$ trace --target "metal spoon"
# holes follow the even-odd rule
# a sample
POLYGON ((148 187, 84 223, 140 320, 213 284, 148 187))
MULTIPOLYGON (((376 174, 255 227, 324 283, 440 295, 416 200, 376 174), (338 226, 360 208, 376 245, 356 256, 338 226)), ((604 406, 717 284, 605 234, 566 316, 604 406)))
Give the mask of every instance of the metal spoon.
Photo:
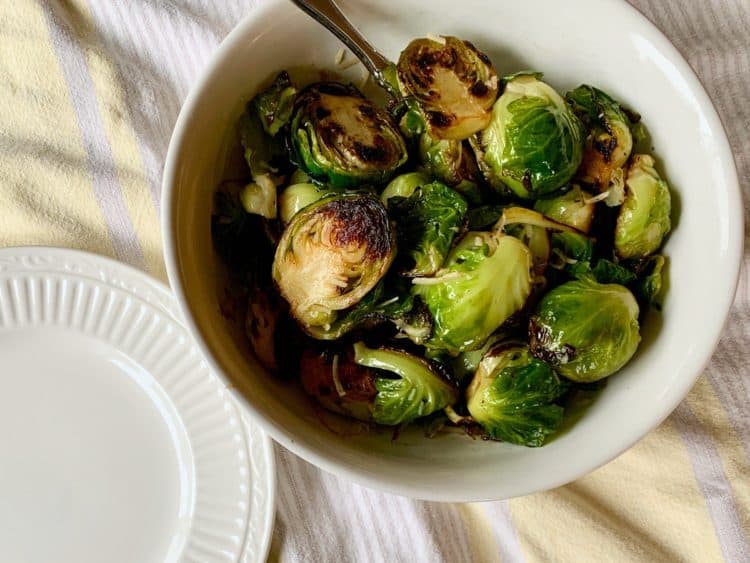
POLYGON ((379 85, 392 96, 397 96, 398 93, 394 91, 393 86, 384 79, 384 71, 391 62, 369 43, 340 10, 333 0, 292 0, 292 2, 325 27, 347 46, 364 65, 379 85))

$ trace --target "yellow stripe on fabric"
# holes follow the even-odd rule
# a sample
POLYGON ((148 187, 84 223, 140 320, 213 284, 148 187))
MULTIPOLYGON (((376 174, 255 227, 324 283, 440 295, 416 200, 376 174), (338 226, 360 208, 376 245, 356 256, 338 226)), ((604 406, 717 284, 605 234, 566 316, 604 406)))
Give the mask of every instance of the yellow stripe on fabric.
POLYGON ((748 467, 742 442, 735 432, 730 423, 727 414, 707 378, 701 377, 689 395, 687 401, 696 417, 717 448, 727 478, 734 494, 742 527, 750 536, 750 468, 748 467))
POLYGON ((166 273, 163 257, 159 218, 151 193, 143 163, 139 152, 134 128, 131 123, 120 76, 115 67, 101 47, 88 6, 84 0, 75 0, 68 3, 67 11, 75 25, 81 47, 85 54, 106 136, 111 148, 117 175, 127 209, 143 251, 145 266, 148 272, 165 281, 166 273))
POLYGON ((722 555, 704 499, 694 477, 689 457, 675 425, 670 419, 619 458, 587 476, 569 485, 547 492, 512 500, 510 508, 527 561, 574 561, 578 562, 621 561, 722 561, 722 555))
POLYGON ((114 251, 103 216, 94 196, 85 150, 69 93, 48 34, 48 27, 41 7, 35 2, 14 2, 4 11, 0 37, 0 89, 3 102, 0 106, 0 246, 39 244, 78 248, 112 256, 114 251))
POLYGON ((492 563, 501 561, 499 554, 499 549, 494 539, 495 536, 491 525, 481 504, 475 503, 467 503, 465 504, 457 504, 458 512, 464 522, 469 544, 471 549, 472 561, 476 563, 492 563))

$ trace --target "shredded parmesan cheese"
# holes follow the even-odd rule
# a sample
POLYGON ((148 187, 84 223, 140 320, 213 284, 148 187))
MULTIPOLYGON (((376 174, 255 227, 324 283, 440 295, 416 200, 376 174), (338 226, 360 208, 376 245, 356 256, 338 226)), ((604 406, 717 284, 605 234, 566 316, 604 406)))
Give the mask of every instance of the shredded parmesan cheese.
POLYGON ((343 71, 348 69, 356 65, 360 62, 357 58, 355 58, 346 62, 342 62, 339 66, 339 69, 343 71))
POLYGON ((339 376, 339 355, 337 354, 333 356, 332 367, 332 377, 335 388, 339 397, 343 397, 347 394, 340 381, 339 376))
POLYGON ((609 197, 610 193, 609 190, 607 190, 593 197, 584 199, 583 202, 588 205, 589 204, 594 203, 605 200, 609 197))
POLYGON ((345 50, 344 48, 340 48, 337 53, 335 59, 335 64, 340 66, 344 59, 345 55, 345 50))
POLYGON ((399 298, 398 296, 397 296, 383 302, 378 306, 380 307, 384 307, 394 303, 398 302, 399 298))

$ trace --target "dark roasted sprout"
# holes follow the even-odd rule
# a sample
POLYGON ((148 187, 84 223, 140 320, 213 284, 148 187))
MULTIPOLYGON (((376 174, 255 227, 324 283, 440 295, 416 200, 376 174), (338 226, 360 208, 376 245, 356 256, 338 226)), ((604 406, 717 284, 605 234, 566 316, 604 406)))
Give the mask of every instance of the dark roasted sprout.
POLYGON ((571 399, 622 369, 636 353, 648 310, 662 310, 668 263, 662 247, 671 229, 671 190, 659 171, 639 117, 601 90, 584 84, 562 97, 536 73, 522 72, 498 80, 491 61, 469 42, 448 36, 413 40, 386 72, 392 97, 386 109, 367 99, 353 86, 326 80, 298 88, 284 70, 246 106, 237 126, 243 157, 217 191, 211 230, 215 250, 230 272, 231 282, 219 304, 224 316, 243 330, 258 362, 276 377, 298 381, 316 404, 334 413, 375 425, 423 424, 433 435, 436 421, 462 427, 471 435, 532 447, 544 445, 577 410, 571 399))
POLYGON ((624 168, 632 151, 633 139, 630 128, 631 124, 627 115, 618 103, 604 92, 592 86, 583 85, 566 94, 566 98, 576 114, 585 125, 588 133, 586 139, 582 163, 577 175, 581 180, 596 187, 599 192, 613 191, 608 201, 617 204, 621 203, 624 177, 624 168))
POLYGON ((386 347, 370 348, 362 342, 357 342, 341 351, 329 349, 320 351, 312 349, 305 351, 302 359, 301 374, 302 382, 306 391, 328 409, 364 421, 393 426, 409 422, 455 404, 458 398, 458 390, 448 379, 440 365, 400 349, 386 347))
POLYGON ((358 303, 378 282, 386 273, 396 253, 396 240, 386 210, 378 199, 371 195, 346 194, 324 198, 306 207, 294 216, 285 229, 276 249, 272 272, 273 278, 281 294, 289 304, 291 314, 307 332, 319 327, 325 329, 335 322, 340 312, 358 303))
POLYGON ((290 124, 291 157, 294 162, 315 180, 336 187, 351 188, 370 183, 378 184, 387 181, 408 158, 405 142, 397 126, 387 112, 366 98, 353 86, 332 82, 321 82, 310 85, 300 92, 295 101, 290 124))

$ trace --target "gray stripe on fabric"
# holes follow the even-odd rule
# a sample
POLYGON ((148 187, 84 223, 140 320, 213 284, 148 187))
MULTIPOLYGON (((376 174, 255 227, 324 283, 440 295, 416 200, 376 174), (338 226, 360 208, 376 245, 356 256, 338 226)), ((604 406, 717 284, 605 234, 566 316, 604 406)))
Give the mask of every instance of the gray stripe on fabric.
POLYGON ((482 505, 488 513, 489 520, 493 524, 493 528, 502 563, 521 563, 525 561, 523 553, 517 533, 513 524, 509 506, 509 501, 497 501, 499 502, 483 503, 482 505))
POLYGON ((739 517, 735 499, 722 465, 718 451, 714 443, 701 427, 700 423, 687 403, 683 401, 672 415, 677 423, 677 428, 686 447, 697 482, 704 497, 724 559, 728 562, 750 561, 750 548, 739 517))
MULTIPOLYGON (((742 103, 742 99, 750 89, 750 60, 747 53, 737 48, 746 38, 746 26, 750 18, 750 10, 741 11, 735 3, 723 2, 724 10, 734 5, 737 11, 731 17, 722 16, 712 4, 692 4, 684 7, 690 14, 669 12, 670 21, 684 23, 686 31, 673 37, 676 46, 699 73, 707 90, 724 119, 724 125, 734 152, 740 180, 747 193, 750 168, 745 148, 750 144, 750 132, 746 126, 750 117, 747 105, 742 103), (722 28, 722 47, 717 50, 707 43, 693 40, 701 37, 701 30, 722 28)), ((750 466, 750 418, 747 414, 747 398, 750 394, 750 379, 747 375, 747 362, 744 350, 750 336, 750 296, 747 288, 748 278, 746 267, 741 277, 737 295, 723 336, 706 371, 706 375, 742 445, 747 462, 750 466)), ((654 17, 655 23, 663 28, 671 28, 661 17, 654 17)), ((660 2, 653 7, 658 10, 669 10, 669 4, 660 2)), ((750 202, 745 198, 746 211, 750 202)))
POLYGON ((71 31, 63 7, 58 3, 44 1, 44 11, 50 37, 71 98, 81 134, 96 200, 103 214, 114 250, 118 259, 141 269, 145 266, 144 254, 126 206, 111 147, 106 136, 95 93, 93 81, 89 72, 83 51, 71 31))

